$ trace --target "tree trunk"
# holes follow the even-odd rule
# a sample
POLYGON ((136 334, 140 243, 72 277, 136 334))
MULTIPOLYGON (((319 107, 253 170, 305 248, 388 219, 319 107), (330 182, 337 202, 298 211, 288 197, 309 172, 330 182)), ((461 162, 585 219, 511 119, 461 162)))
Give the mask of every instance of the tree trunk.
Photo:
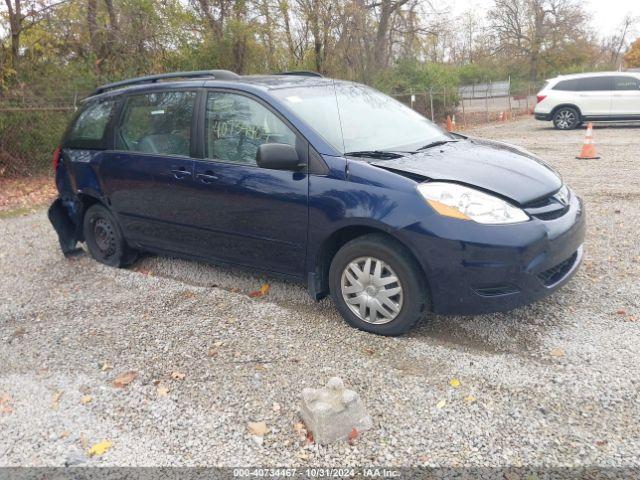
POLYGON ((4 0, 7 6, 9 17, 11 44, 11 53, 12 65, 14 69, 17 69, 20 57, 20 42, 21 38, 23 17, 22 15, 21 0, 15 0, 13 5, 11 0, 4 0))

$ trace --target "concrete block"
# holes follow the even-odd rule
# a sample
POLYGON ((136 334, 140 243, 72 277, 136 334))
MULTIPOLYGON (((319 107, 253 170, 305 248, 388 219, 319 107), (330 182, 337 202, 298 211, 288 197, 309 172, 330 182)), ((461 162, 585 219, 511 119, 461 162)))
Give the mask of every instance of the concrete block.
POLYGON ((354 428, 359 432, 372 428, 372 421, 365 409, 359 396, 355 391, 345 388, 343 381, 337 377, 332 377, 325 387, 319 389, 305 388, 302 393, 302 401, 301 414, 307 429, 313 433, 314 439, 317 443, 324 444, 332 443, 339 440, 346 440, 354 428))

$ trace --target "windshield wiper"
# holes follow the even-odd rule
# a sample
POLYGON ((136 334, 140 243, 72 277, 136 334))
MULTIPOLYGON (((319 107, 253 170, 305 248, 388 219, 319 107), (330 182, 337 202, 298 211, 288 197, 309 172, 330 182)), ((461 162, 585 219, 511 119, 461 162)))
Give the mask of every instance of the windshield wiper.
POLYGON ((425 150, 431 148, 443 145, 447 143, 455 143, 459 141, 457 140, 452 140, 448 139, 450 140, 440 140, 432 142, 421 147, 416 150, 418 151, 425 150))
POLYGON ((365 151, 360 151, 348 152, 344 154, 345 156, 360 157, 366 157, 380 159, 395 159, 403 157, 402 154, 390 151, 375 150, 365 151))

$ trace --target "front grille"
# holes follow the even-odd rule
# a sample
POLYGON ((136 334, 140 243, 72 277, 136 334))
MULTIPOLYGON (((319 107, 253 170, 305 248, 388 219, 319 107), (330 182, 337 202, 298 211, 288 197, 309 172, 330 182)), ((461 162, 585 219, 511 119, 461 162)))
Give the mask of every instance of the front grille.
POLYGON ((578 256, 577 250, 572 256, 562 262, 547 270, 542 272, 537 275, 538 277, 547 287, 553 285, 563 279, 572 268, 578 256))
POLYGON ((564 187, 560 191, 553 195, 533 201, 523 206, 525 211, 531 216, 543 220, 552 220, 560 217, 568 211, 571 192, 564 187))

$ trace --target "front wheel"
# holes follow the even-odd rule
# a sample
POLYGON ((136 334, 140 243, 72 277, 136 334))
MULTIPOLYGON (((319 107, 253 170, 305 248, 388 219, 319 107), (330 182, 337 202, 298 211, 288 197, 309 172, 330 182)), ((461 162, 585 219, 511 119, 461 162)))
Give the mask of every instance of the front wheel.
POLYGON ((402 334, 410 330, 422 317, 428 305, 428 293, 425 280, 414 259, 400 243, 386 236, 379 234, 370 234, 355 239, 344 245, 336 254, 331 264, 329 275, 330 290, 333 301, 342 315, 349 324, 362 330, 378 334, 393 336, 402 334))
POLYGON ((555 112, 553 116, 553 123, 556 128, 562 130, 569 130, 577 128, 581 123, 579 112, 575 108, 569 107, 562 107, 555 112))
POLYGON ((84 236, 89 252, 94 259, 103 264, 114 267, 120 267, 125 266, 133 262, 136 257, 136 253, 128 247, 115 218, 106 207, 99 204, 95 204, 88 208, 84 216, 83 226, 84 236))

